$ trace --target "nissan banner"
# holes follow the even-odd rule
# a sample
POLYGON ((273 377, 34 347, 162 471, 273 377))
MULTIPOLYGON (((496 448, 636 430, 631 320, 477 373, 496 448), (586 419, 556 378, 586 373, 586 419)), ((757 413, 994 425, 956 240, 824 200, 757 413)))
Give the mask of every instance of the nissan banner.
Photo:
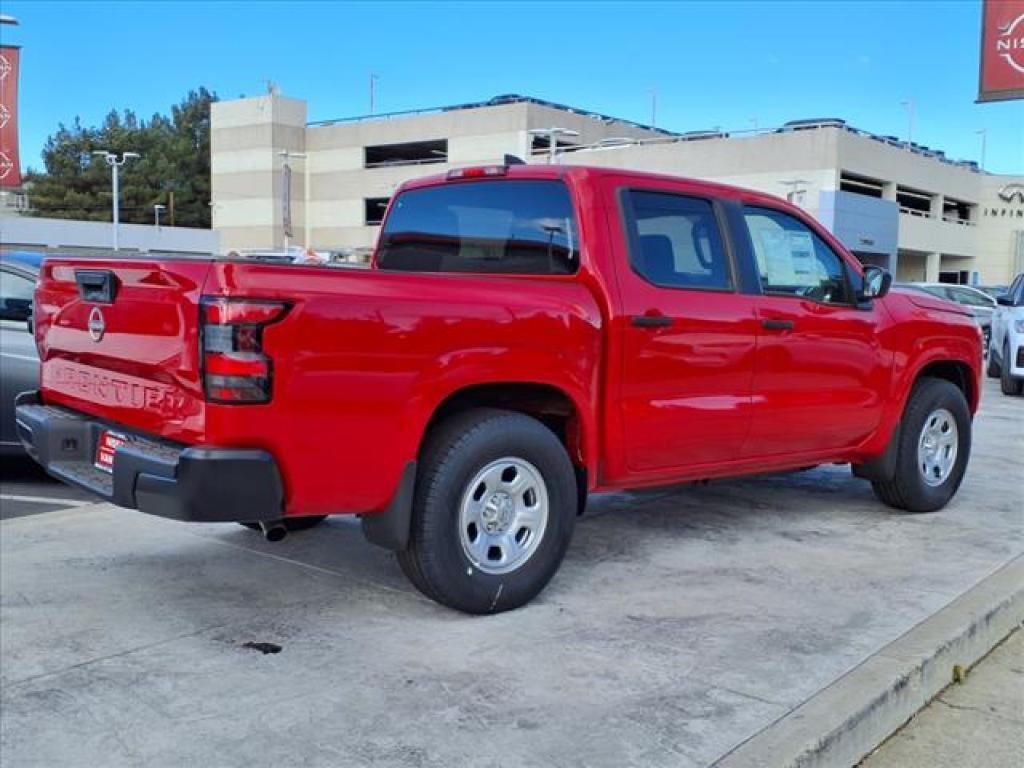
POLYGON ((1024 0, 983 0, 979 94, 979 102, 1018 99, 1024 98, 1024 0))
POLYGON ((17 114, 17 91, 19 71, 20 48, 11 46, 0 46, 0 187, 21 187, 21 180, 18 143, 17 114))

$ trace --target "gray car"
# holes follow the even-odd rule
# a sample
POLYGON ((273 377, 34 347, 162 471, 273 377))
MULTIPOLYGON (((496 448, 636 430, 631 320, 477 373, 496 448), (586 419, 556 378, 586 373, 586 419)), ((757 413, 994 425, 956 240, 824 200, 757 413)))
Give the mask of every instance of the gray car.
POLYGON ((3 257, 0 261, 0 454, 22 453, 23 449, 16 432, 14 413, 14 399, 20 392, 38 388, 39 364, 38 355, 30 325, 33 297, 37 275, 37 266, 3 257))
POLYGON ((939 283, 905 283, 904 287, 924 292, 963 305, 969 309, 982 330, 986 351, 991 337, 991 328, 992 316, 997 306, 996 300, 988 294, 980 290, 966 285, 939 283))

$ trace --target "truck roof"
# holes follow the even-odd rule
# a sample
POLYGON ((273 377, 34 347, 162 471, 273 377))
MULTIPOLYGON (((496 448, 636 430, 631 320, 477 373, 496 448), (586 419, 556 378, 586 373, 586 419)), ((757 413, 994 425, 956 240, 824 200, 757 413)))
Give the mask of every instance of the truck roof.
POLYGON ((405 182, 400 186, 399 191, 473 180, 496 180, 508 179, 531 180, 560 179, 590 182, 603 178, 611 178, 623 185, 634 183, 638 185, 653 182, 671 182, 689 187, 695 193, 735 199, 750 203, 767 202, 790 204, 780 197, 736 186, 675 175, 616 168, 580 165, 519 164, 505 165, 496 163, 456 168, 449 172, 427 176, 405 182), (479 168, 484 169, 500 168, 505 169, 499 174, 452 178, 451 173, 479 168))

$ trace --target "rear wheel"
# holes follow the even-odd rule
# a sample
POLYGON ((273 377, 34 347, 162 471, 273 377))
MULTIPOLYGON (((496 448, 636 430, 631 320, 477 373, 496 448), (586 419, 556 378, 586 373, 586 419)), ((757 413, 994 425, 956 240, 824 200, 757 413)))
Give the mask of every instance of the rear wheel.
POLYGON ((397 554, 404 573, 423 594, 451 608, 474 614, 499 612, 519 607, 541 592, 557 570, 571 539, 578 501, 575 473, 565 449, 553 432, 536 420, 518 413, 478 408, 455 416, 433 431, 421 456, 408 549, 397 554))
POLYGON ((963 479, 971 447, 971 419, 967 402, 962 392, 948 380, 925 378, 915 386, 904 412, 898 438, 896 471, 892 481, 873 481, 872 486, 877 496, 889 506, 913 512, 926 512, 940 509, 953 497, 963 479))
POLYGON ((1002 393, 1006 395, 1020 395, 1024 389, 1024 380, 1019 378, 1015 378, 1011 375, 1010 354, 1010 348, 1008 339, 1004 344, 1001 357, 1000 386, 1002 393))

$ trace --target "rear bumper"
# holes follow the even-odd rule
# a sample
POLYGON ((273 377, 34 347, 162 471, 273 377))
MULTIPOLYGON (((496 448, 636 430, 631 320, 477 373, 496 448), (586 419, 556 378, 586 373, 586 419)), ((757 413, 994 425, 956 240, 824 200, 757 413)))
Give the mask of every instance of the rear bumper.
POLYGON ((135 434, 69 409, 42 404, 38 391, 21 393, 16 400, 16 418, 18 435, 30 456, 56 478, 89 491, 112 503, 162 517, 194 522, 253 522, 279 520, 283 515, 283 488, 276 463, 268 452, 252 449, 214 449, 182 446, 135 434), (128 442, 117 449, 112 472, 105 472, 93 464, 99 434, 107 427, 127 435, 128 442))

